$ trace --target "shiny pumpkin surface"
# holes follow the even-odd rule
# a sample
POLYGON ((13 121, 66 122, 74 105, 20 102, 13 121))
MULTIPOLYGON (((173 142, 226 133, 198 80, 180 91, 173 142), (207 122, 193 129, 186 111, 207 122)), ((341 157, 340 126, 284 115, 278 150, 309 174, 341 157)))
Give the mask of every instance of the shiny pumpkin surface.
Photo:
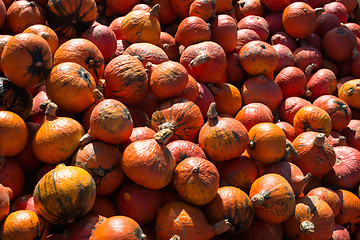
POLYGON ((83 216, 90 211, 94 203, 96 195, 96 185, 94 180, 88 172, 81 168, 73 166, 65 166, 64 164, 60 164, 56 167, 44 175, 35 186, 33 194, 36 211, 45 219, 49 222, 55 224, 63 224, 72 223, 83 216))
POLYGON ((336 222, 344 226, 349 232, 351 234, 355 232, 359 229, 360 223, 360 200, 358 196, 351 192, 347 190, 339 189, 340 190, 336 190, 336 192, 339 196, 342 203, 342 205, 340 209, 340 213, 335 217, 336 222))
POLYGON ((335 217, 339 214, 340 210, 342 204, 339 196, 335 191, 329 188, 323 187, 318 187, 314 188, 307 193, 306 196, 310 196, 314 195, 317 196, 329 204, 329 205, 333 211, 335 217))
POLYGON ((59 45, 59 40, 57 35, 54 30, 47 26, 43 24, 35 24, 26 28, 23 32, 26 33, 34 33, 41 36, 42 37, 47 41, 50 47, 53 57, 59 45))
POLYGON ((352 107, 359 109, 360 107, 360 103, 359 98, 360 90, 359 85, 360 87, 360 79, 356 79, 345 82, 343 85, 342 84, 338 92, 338 94, 339 98, 346 102, 346 103, 352 107))

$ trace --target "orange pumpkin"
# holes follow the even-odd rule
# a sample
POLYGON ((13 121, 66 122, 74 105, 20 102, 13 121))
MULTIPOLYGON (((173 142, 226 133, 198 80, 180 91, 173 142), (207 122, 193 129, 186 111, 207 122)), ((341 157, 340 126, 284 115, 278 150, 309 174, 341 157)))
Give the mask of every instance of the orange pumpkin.
POLYGON ((174 158, 176 166, 178 164, 185 159, 191 157, 198 157, 206 159, 206 156, 204 152, 196 143, 186 140, 176 140, 167 144, 166 146, 170 151, 172 154, 174 158))
POLYGON ((100 80, 103 76, 104 69, 105 67, 103 55, 101 53, 94 43, 86 39, 80 38, 73 38, 68 40, 59 46, 54 55, 54 66, 64 62, 74 62, 79 64, 83 67, 89 72, 90 72, 93 77, 99 86, 100 80))
POLYGON ((220 178, 219 173, 217 169, 214 164, 207 160, 203 158, 195 157, 189 157, 180 162, 176 167, 173 178, 174 185, 176 190, 182 199, 194 205, 198 205, 198 206, 207 204, 214 199, 217 193, 219 186, 220 178))
POLYGON ((355 194, 347 190, 341 189, 338 190, 336 190, 336 192, 339 196, 342 204, 340 209, 340 213, 335 217, 336 222, 342 225, 348 230, 351 235, 359 229, 360 221, 360 201, 359 197, 355 194))
POLYGON ((234 6, 236 19, 239 21, 243 18, 250 15, 261 16, 263 16, 264 12, 264 7, 261 0, 249 0, 251 1, 238 0, 234 6))
POLYGON ((175 22, 176 18, 178 17, 177 13, 175 13, 174 9, 173 9, 171 4, 171 0, 150 0, 151 7, 152 6, 156 6, 154 5, 158 4, 161 6, 160 10, 158 14, 158 19, 161 25, 167 25, 172 23, 175 22))
POLYGON ((33 193, 35 208, 40 215, 50 223, 55 224, 66 224, 74 222, 90 211, 94 203, 96 195, 96 187, 95 182, 91 175, 85 170, 81 168, 73 166, 65 166, 65 164, 59 164, 52 170, 47 173, 39 180, 34 189, 33 193))
POLYGON ((26 33, 34 33, 39 35, 45 39, 48 43, 50 47, 52 55, 54 55, 59 45, 59 40, 57 35, 54 30, 47 26, 42 24, 35 24, 26 28, 23 32, 26 33))
POLYGON ((3 221, 0 232, 0 237, 2 240, 21 239, 36 239, 43 240, 47 239, 48 226, 46 222, 39 216, 35 212, 28 210, 19 210, 8 215, 8 217, 3 221))
POLYGON ((284 121, 280 121, 275 124, 280 127, 284 132, 287 139, 291 142, 295 139, 296 135, 295 136, 295 131, 293 125, 292 125, 289 123, 284 121))
POLYGON ((1 183, 0 185, 0 222, 1 222, 8 216, 10 209, 10 199, 12 198, 13 194, 13 192, 11 188, 4 186, 1 183))
POLYGON ((329 188, 323 187, 317 187, 312 189, 305 195, 308 196, 317 196, 329 204, 329 205, 333 211, 335 218, 340 212, 341 206, 342 204, 339 196, 336 192, 336 191, 329 188))
POLYGON ((134 239, 145 240, 146 236, 137 222, 131 218, 124 216, 114 216, 104 220, 94 231, 88 240, 98 240, 105 239, 109 240, 124 239, 134 239))
POLYGON ((163 49, 167 56, 168 56, 169 60, 176 61, 178 62, 180 57, 179 48, 179 44, 176 42, 174 37, 168 33, 166 32, 161 32, 159 41, 157 45, 158 46, 162 49, 163 49))
POLYGON ((160 24, 157 18, 157 16, 160 10, 160 5, 156 4, 149 12, 143 10, 139 10, 131 11, 125 16, 121 23, 121 27, 120 27, 122 35, 124 39, 131 43, 142 42, 146 42, 151 43, 155 45, 158 43, 160 36, 161 29, 160 24))
POLYGON ((172 131, 168 129, 163 129, 154 135, 152 139, 142 140, 136 141, 130 144, 125 148, 121 162, 121 167, 128 178, 138 184, 151 189, 160 189, 166 186, 171 181, 175 167, 175 161, 170 151, 166 148, 166 144, 172 135, 172 131))
POLYGON ((269 173, 263 175, 256 180, 255 180, 250 189, 249 196, 253 205, 254 209, 256 215, 265 222, 272 223, 280 223, 286 220, 292 215, 295 208, 295 196, 291 186, 284 177, 278 174, 274 173, 269 173))
POLYGON ((338 91, 338 96, 341 100, 345 101, 348 105, 357 109, 360 109, 360 103, 359 99, 360 89, 359 87, 360 79, 354 79, 346 82, 342 85, 338 91))
POLYGON ((173 201, 163 206, 160 210, 157 216, 156 223, 156 240, 168 240, 176 235, 182 240, 204 240, 211 239, 217 235, 221 234, 228 230, 231 224, 227 221, 223 219, 219 222, 212 225, 208 223, 208 222, 203 212, 198 208, 194 206, 184 202, 178 201, 173 201))
POLYGON ((233 158, 238 157, 244 152, 249 142, 248 132, 244 125, 240 122, 232 117, 223 116, 218 116, 216 109, 216 104, 212 103, 209 108, 208 115, 208 120, 201 128, 199 135, 198 141, 199 145, 210 158, 215 161, 222 161, 229 160, 233 158))
POLYGON ((79 145, 79 140, 85 133, 84 129, 80 123, 73 119, 68 117, 57 117, 56 115, 57 105, 51 101, 46 107, 45 116, 44 122, 34 136, 32 144, 32 148, 35 155, 40 161, 47 163, 59 163, 64 161, 72 156, 77 149, 79 145), (60 128, 63 131, 59 131, 60 128))
POLYGON ((203 19, 197 16, 190 16, 182 20, 177 29, 175 36, 175 41, 185 47, 198 43, 205 41, 209 41, 211 37, 211 29, 203 19))
POLYGON ((6 7, 4 3, 5 2, 1 0, 0 3, 0 28, 1 30, 4 25, 6 18, 6 7))
POLYGON ((285 99, 284 99, 279 108, 279 114, 280 120, 285 121, 293 125, 293 122, 295 114, 303 107, 311 104, 312 103, 300 97, 290 97, 285 99))
POLYGON ((188 75, 188 82, 181 94, 177 97, 182 98, 183 98, 188 100, 194 102, 196 101, 199 95, 199 87, 197 82, 195 78, 194 78, 190 75, 188 75))
POLYGON ((255 103, 250 103, 242 107, 238 113, 236 114, 235 119, 239 120, 246 127, 248 131, 254 126, 259 123, 266 122, 270 122, 272 123, 274 119, 271 109, 264 104, 262 103, 253 102, 255 103))
POLYGON ((285 67, 277 74, 275 78, 275 82, 277 82, 282 90, 283 95, 284 99, 288 98, 289 97, 300 97, 304 95, 306 87, 307 81, 305 74, 300 68, 293 66, 289 66, 285 67))
POLYGON ((122 155, 122 153, 114 146, 103 142, 97 141, 88 144, 78 150, 73 156, 72 165, 83 168, 92 176, 96 184, 96 191, 97 195, 106 195, 112 192, 118 188, 121 184, 124 178, 124 174, 121 169, 120 162, 122 155))
POLYGON ((210 223, 215 223, 227 218, 231 225, 231 227, 225 232, 231 234, 236 234, 244 231, 249 228, 253 221, 254 214, 254 210, 250 199, 248 195, 243 191, 239 188, 231 186, 225 186, 218 189, 216 197, 208 204, 204 207, 206 216, 210 223))
MULTIPOLYGON (((6 44, 9 40, 9 39, 13 37, 12 35, 0 35, 0 53, 1 55, 3 51, 6 44)), ((1 61, 0 62, 0 73, 3 73, 1 61)))
POLYGON ((111 217, 117 215, 118 215, 118 210, 117 212, 116 206, 113 200, 106 196, 98 195, 97 195, 95 199, 95 201, 88 215, 98 215, 108 218, 106 217, 111 217))
POLYGON ((215 14, 216 10, 216 0, 194 0, 191 4, 189 10, 189 16, 197 16, 201 18, 205 21, 207 21, 211 19, 215 14))
POLYGON ((285 134, 280 127, 273 123, 267 123, 265 122, 257 124, 250 129, 248 134, 250 142, 248 148, 247 146, 247 151, 250 157, 256 161, 265 164, 271 164, 280 161, 284 157, 286 150, 286 138, 285 134))
POLYGON ((233 17, 227 14, 220 14, 216 16, 211 20, 210 28, 211 32, 211 40, 217 43, 223 48, 226 53, 229 53, 236 49, 237 43, 237 27, 236 22, 233 17))
POLYGON ((40 85, 44 83, 52 67, 52 56, 50 47, 46 40, 34 33, 19 33, 9 39, 2 53, 1 58, 2 70, 5 75, 11 82, 20 87, 27 88, 40 85))
POLYGON ((292 215, 288 220, 284 222, 284 226, 285 234, 289 239, 309 239, 326 240, 331 239, 334 229, 335 221, 333 212, 329 205, 323 200, 316 196, 308 196, 304 197, 301 197, 296 200, 296 204, 295 211, 292 215))
POLYGON ((151 62, 153 64, 159 64, 161 63, 169 60, 169 58, 166 53, 163 49, 155 45, 150 43, 143 42, 141 43, 134 43, 127 47, 123 54, 126 55, 130 55, 138 58, 142 63, 144 67, 145 67, 148 62, 151 62))
POLYGON ((336 156, 333 147, 330 142, 326 137, 324 133, 310 131, 299 134, 294 140, 292 144, 298 153, 298 157, 294 159, 294 163, 301 169, 304 174, 310 173, 314 176, 320 176, 324 175, 330 171, 334 165, 336 160, 336 156))
POLYGON ((180 19, 183 19, 189 16, 189 11, 191 3, 195 0, 186 0, 180 1, 174 0, 170 0, 171 5, 173 10, 176 14, 176 15, 180 17, 180 19))

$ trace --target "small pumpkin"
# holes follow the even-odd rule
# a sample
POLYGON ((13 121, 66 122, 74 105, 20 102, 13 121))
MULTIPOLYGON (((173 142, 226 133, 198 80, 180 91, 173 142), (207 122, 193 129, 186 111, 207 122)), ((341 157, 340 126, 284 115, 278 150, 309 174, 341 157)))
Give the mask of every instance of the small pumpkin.
POLYGON ((182 20, 179 25, 176 32, 175 37, 175 41, 185 47, 198 43, 205 41, 209 41, 211 37, 211 30, 209 25, 201 18, 197 16, 189 16, 182 20))
POLYGON ((329 188, 323 187, 318 187, 311 189, 306 195, 306 196, 310 196, 314 195, 317 196, 329 204, 329 205, 333 211, 335 218, 340 212, 341 206, 342 204, 339 195, 333 190, 329 188))
POLYGON ((210 105, 208 112, 208 120, 200 129, 198 141, 199 145, 210 158, 215 161, 222 161, 229 160, 233 158, 238 157, 244 152, 249 142, 248 132, 244 125, 233 117, 223 116, 219 116, 216 110, 216 106, 215 102, 210 105))
POLYGON ((71 231, 69 238, 69 240, 88 240, 90 235, 91 236, 93 232, 106 218, 106 217, 99 215, 88 214, 82 218, 77 221, 74 225, 71 231))
POLYGON ((236 114, 235 119, 239 120, 247 129, 248 131, 254 126, 259 123, 266 122, 273 122, 274 118, 273 114, 269 107, 262 103, 253 102, 255 103, 250 103, 242 107, 238 113, 236 114))
POLYGON ((170 150, 174 158, 176 166, 178 164, 185 159, 189 157, 198 157, 206 159, 206 156, 204 152, 196 143, 186 140, 174 140, 176 141, 172 141, 165 146, 170 150))
POLYGON ((20 210, 30 210, 36 212, 36 210, 34 204, 33 194, 31 193, 27 193, 29 194, 24 194, 20 196, 13 201, 11 205, 10 211, 13 212, 20 210))
POLYGON ((212 19, 210 24, 211 36, 211 41, 213 41, 217 43, 223 48, 226 53, 232 52, 236 48, 237 42, 237 28, 236 21, 230 15, 226 14, 219 14, 212 19))
POLYGON ((216 8, 216 0, 195 0, 191 3, 189 11, 189 16, 196 16, 200 17, 204 20, 207 21, 211 19, 211 18, 215 16, 216 8))
POLYGON ((287 66, 289 67, 285 67, 276 75, 275 80, 279 85, 282 91, 284 99, 291 97, 300 97, 304 95, 305 93, 307 81, 305 74, 300 68, 293 66, 287 66))
POLYGON ((294 117, 297 112, 303 107, 309 105, 311 105, 311 102, 307 101, 307 100, 300 97, 291 97, 284 99, 279 108, 279 114, 280 120, 285 121, 293 125, 294 117))
POLYGON ((160 10, 160 5, 156 4, 149 12, 143 10, 139 10, 131 11, 127 14, 125 16, 121 23, 121 27, 120 27, 122 35, 124 39, 131 43, 143 42, 147 42, 156 45, 159 41, 161 29, 160 24, 157 18, 157 16, 160 10))
POLYGON ((269 36, 270 32, 270 27, 267 21, 263 16, 255 15, 249 15, 244 17, 237 22, 237 28, 240 29, 249 29, 253 30, 257 33, 259 37, 262 42, 265 42, 269 36))
POLYGON ((50 223, 55 224, 66 224, 74 222, 90 211, 94 203, 96 195, 96 187, 95 182, 91 175, 85 170, 81 168, 73 166, 65 166, 65 164, 58 164, 55 168, 44 175, 35 186, 33 193, 35 207, 40 216, 41 216, 50 223))
POLYGON ((19 210, 8 215, 6 219, 3 222, 1 227, 0 234, 1 239, 5 240, 18 239, 36 239, 43 240, 47 239, 48 228, 47 224, 42 217, 38 216, 35 212, 28 210, 19 210))
POLYGON ((254 209, 256 215, 265 222, 270 223, 280 223, 284 221, 290 217, 293 213, 295 208, 295 196, 291 186, 284 177, 278 174, 274 173, 269 173, 263 175, 256 180, 255 180, 250 189, 249 196, 253 205, 254 209))
POLYGON ((360 79, 354 79, 346 82, 342 85, 338 91, 338 96, 341 100, 345 101, 348 105, 357 109, 360 109, 360 102, 358 97, 360 93, 359 88, 360 79))
POLYGON ((310 101, 314 101, 317 98, 323 95, 330 95, 334 93, 336 89, 337 79, 337 78, 334 72, 329 69, 324 68, 320 68, 322 69, 317 70, 311 77, 307 83, 307 91, 309 91, 306 96, 310 101))
POLYGON ((127 47, 123 54, 126 55, 130 55, 138 58, 142 63, 144 67, 145 67, 148 62, 151 62, 153 64, 159 64, 169 60, 169 58, 164 50, 158 46, 150 43, 142 42, 140 43, 134 43, 127 47))
POLYGON ((181 98, 183 98, 188 100, 194 102, 196 101, 199 95, 199 88, 198 83, 195 78, 194 78, 190 75, 188 75, 188 80, 187 84, 182 92, 178 97, 181 98))
POLYGON ((169 60, 176 61, 178 62, 180 57, 179 46, 180 45, 176 42, 174 37, 173 36, 166 32, 161 32, 159 41, 157 45, 158 46, 164 50, 164 51, 167 55, 169 59, 169 60))

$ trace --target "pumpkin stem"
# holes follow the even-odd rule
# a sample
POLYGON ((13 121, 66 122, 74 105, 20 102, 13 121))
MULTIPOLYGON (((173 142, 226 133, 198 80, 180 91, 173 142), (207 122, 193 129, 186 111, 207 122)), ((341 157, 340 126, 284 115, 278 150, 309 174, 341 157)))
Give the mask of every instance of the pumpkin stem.
POLYGON ((304 72, 306 76, 310 76, 312 73, 316 65, 315 63, 310 63, 312 64, 307 65, 304 71, 304 72))
POLYGON ((157 132, 164 129, 168 129, 172 131, 174 131, 174 126, 170 123, 166 122, 158 126, 156 130, 157 132))
POLYGON ((193 166, 192 172, 195 173, 199 173, 200 171, 200 170, 199 166, 195 166, 194 168, 193 166))
POLYGON ((206 53, 202 53, 196 57, 192 60, 191 60, 189 64, 189 68, 192 69, 194 67, 199 66, 207 62, 208 62, 209 58, 207 54, 206 53))
POLYGON ((346 137, 344 136, 339 136, 337 143, 339 146, 345 146, 347 142, 346 141, 346 137))
POLYGON ((181 236, 175 235, 174 235, 168 240, 181 240, 180 237, 181 236))
POLYGON ((306 89, 304 95, 305 98, 310 97, 312 94, 312 92, 308 89, 306 89))
POLYGON ((162 48, 165 50, 169 50, 170 47, 169 44, 165 44, 167 43, 163 44, 162 48))
POLYGON ((253 140, 252 139, 249 143, 249 147, 252 149, 255 148, 255 141, 253 140))
POLYGON ((286 150, 293 155, 296 160, 299 156, 298 152, 297 151, 292 144, 291 141, 290 142, 287 138, 286 141, 286 150))
POLYGON ((79 141, 79 147, 81 148, 92 141, 90 134, 87 133, 81 137, 79 141))
POLYGON ((306 174, 302 180, 302 182, 306 184, 309 183, 310 179, 311 180, 312 175, 313 174, 310 173, 306 174))
POLYGON ((251 198, 251 202, 257 206, 260 206, 264 204, 265 199, 263 195, 261 194, 256 194, 251 198))
POLYGON ((315 232, 315 227, 313 223, 309 221, 303 221, 300 225, 300 230, 306 235, 310 235, 315 232))
POLYGON ((146 69, 152 69, 150 68, 154 65, 150 62, 147 62, 145 66, 146 69))
POLYGON ((325 133, 318 133, 315 138, 313 142, 313 145, 319 147, 323 146, 325 142, 325 133))
POLYGON ((42 102, 39 107, 40 107, 40 109, 45 111, 47 106, 51 101, 52 100, 48 100, 43 102, 42 102))
POLYGON ((156 4, 150 11, 150 15, 156 17, 158 16, 160 9, 160 4, 156 4))
POLYGON ((105 176, 105 174, 106 174, 104 169, 100 167, 99 168, 95 168, 94 170, 95 174, 101 177, 105 176))
POLYGON ((314 9, 317 17, 326 11, 325 10, 323 7, 318 7, 320 8, 316 8, 314 9))
POLYGON ((222 221, 218 222, 213 225, 215 232, 216 235, 219 235, 225 232, 230 228, 231 224, 228 220, 229 219, 223 219, 222 221))
POLYGON ((147 238, 146 234, 142 233, 140 237, 140 240, 146 240, 147 238))
POLYGON ((41 32, 40 36, 45 39, 47 39, 45 40, 49 39, 49 33, 45 32, 41 32))
POLYGON ((162 129, 156 133, 153 137, 159 144, 166 144, 169 140, 173 134, 173 131, 170 129, 162 129))
POLYGON ((96 103, 103 101, 105 99, 103 94, 99 89, 95 88, 93 91, 93 95, 96 103))
POLYGON ((53 102, 49 101, 47 105, 46 106, 45 115, 48 117, 56 117, 56 112, 58 108, 58 106, 53 102))
POLYGON ((207 117, 210 119, 214 119, 218 117, 218 114, 216 110, 216 104, 217 103, 213 102, 209 105, 208 113, 207 111, 207 117))

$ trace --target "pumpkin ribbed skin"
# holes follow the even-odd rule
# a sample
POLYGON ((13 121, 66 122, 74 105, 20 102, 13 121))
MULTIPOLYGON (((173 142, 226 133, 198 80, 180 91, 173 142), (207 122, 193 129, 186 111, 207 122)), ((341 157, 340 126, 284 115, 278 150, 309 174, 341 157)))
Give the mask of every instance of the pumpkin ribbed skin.
POLYGON ((296 205, 294 214, 284 223, 284 228, 286 236, 290 239, 308 240, 313 239, 322 240, 326 240, 331 239, 332 234, 334 230, 335 221, 333 212, 329 205, 318 197, 316 196, 309 196, 307 197, 301 197, 296 200, 296 205))
POLYGON ((5 219, 1 227, 0 234, 0 238, 3 240, 21 239, 26 240, 31 240, 36 239, 43 240, 47 239, 47 233, 48 231, 46 222, 39 216, 35 212, 28 210, 20 210, 12 213, 5 219))
POLYGON ((19 33, 12 37, 5 46, 1 56, 2 69, 6 77, 14 84, 23 88, 27 88, 37 86, 43 84, 52 67, 52 56, 50 47, 46 40, 36 34, 30 33, 19 33))
POLYGON ((54 30, 47 26, 43 24, 35 24, 26 28, 23 32, 26 33, 34 33, 44 38, 48 43, 50 47, 52 55, 54 55, 59 45, 59 40, 57 35, 54 30))
POLYGON ((215 198, 219 185, 220 178, 219 173, 217 169, 214 164, 207 160, 203 158, 195 157, 191 157, 185 159, 176 166, 173 178, 174 185, 176 190, 182 199, 194 205, 203 205, 207 204, 215 198))
POLYGON ((351 192, 347 190, 339 189, 340 190, 336 190, 336 192, 339 196, 342 203, 341 207, 340 212, 335 218, 336 222, 342 225, 348 230, 350 234, 352 234, 358 230, 360 225, 360 200, 358 196, 351 192))
POLYGON ((169 58, 163 49, 155 45, 150 43, 143 42, 141 43, 134 43, 130 45, 130 46, 126 48, 123 54, 126 55, 130 55, 138 58, 142 63, 144 67, 145 67, 148 62, 151 62, 153 64, 159 64, 165 62, 169 60, 169 58))
POLYGON ((227 218, 232 225, 226 233, 233 234, 247 230, 253 222, 254 210, 250 199, 248 195, 243 191, 239 188, 231 186, 223 186, 218 189, 216 197, 208 204, 204 207, 206 216, 210 223, 215 223, 220 221, 227 218))
POLYGON ((167 101, 161 104, 156 111, 152 114, 151 121, 151 128, 156 131, 166 128, 173 130, 173 135, 170 141, 179 139, 184 140, 195 141, 198 136, 200 129, 203 125, 204 121, 199 108, 196 104, 188 100, 180 98, 175 98, 167 101))
POLYGON ((269 173, 263 175, 256 180, 255 180, 250 189, 249 196, 253 205, 255 213, 259 218, 266 222, 271 223, 280 223, 284 221, 290 217, 293 212, 295 208, 295 196, 291 186, 286 180, 285 178, 278 174, 273 173, 269 173))
POLYGON ((198 141, 199 145, 210 158, 215 161, 222 161, 229 160, 233 158, 238 157, 244 152, 249 142, 248 132, 244 125, 233 117, 222 117, 217 115, 215 103, 212 103, 209 108, 208 116, 208 120, 201 128, 198 141))
POLYGON ((95 181, 88 172, 81 168, 73 166, 65 166, 65 164, 58 164, 55 168, 44 175, 35 186, 33 194, 36 211, 45 219, 49 222, 55 224, 63 224, 72 223, 83 216, 90 211, 94 203, 96 195, 96 188, 95 181))
POLYGON ((329 204, 329 205, 333 211, 335 217, 340 213, 340 209, 342 204, 339 195, 335 192, 336 191, 329 188, 323 187, 318 187, 314 188, 307 193, 306 196, 310 196, 314 195, 317 196, 329 204))
POLYGON ((74 62, 63 62, 53 67, 51 71, 48 79, 45 84, 48 97, 62 109, 69 112, 77 113, 85 111, 89 107, 93 104, 95 100, 93 95, 93 91, 96 87, 96 83, 94 79, 90 73, 84 68, 80 65, 74 62))
POLYGON ((174 140, 176 141, 172 141, 165 146, 170 150, 173 155, 176 165, 185 159, 189 157, 198 157, 206 159, 206 156, 204 152, 196 143, 186 140, 174 140))
POLYGON ((46 14, 46 18, 50 26, 58 35, 66 37, 78 37, 94 23, 96 19, 97 15, 97 8, 95 0, 64 0, 60 1, 56 0, 51 0, 47 2, 46 14))

